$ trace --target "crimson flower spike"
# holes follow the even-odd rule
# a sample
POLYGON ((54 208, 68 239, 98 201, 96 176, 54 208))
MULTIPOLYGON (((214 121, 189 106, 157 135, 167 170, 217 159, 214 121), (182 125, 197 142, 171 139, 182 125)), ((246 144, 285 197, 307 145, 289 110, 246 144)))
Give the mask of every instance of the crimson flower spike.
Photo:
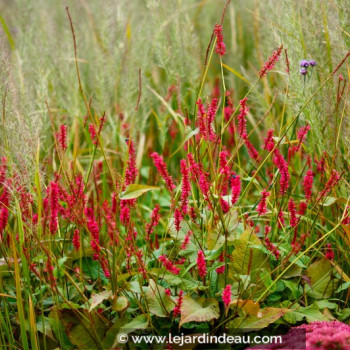
POLYGON ((269 71, 273 69, 280 56, 282 52, 283 47, 283 43, 276 51, 274 51, 272 55, 264 65, 262 69, 260 70, 259 74, 260 78, 262 78, 266 75, 267 71, 269 71))

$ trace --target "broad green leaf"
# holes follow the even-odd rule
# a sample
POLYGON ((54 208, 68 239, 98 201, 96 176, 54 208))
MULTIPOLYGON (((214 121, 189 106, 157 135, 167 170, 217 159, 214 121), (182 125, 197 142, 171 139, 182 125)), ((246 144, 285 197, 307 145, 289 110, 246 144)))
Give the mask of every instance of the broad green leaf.
POLYGON ((65 332, 69 339, 71 343, 75 345, 79 349, 91 349, 98 348, 99 344, 103 337, 105 333, 106 329, 106 324, 98 317, 94 313, 89 313, 85 310, 80 313, 83 313, 83 317, 79 317, 71 310, 64 309, 57 311, 58 316, 64 327, 65 332), (91 327, 91 323, 93 323, 93 328, 91 327))
POLYGON ((100 304, 105 300, 110 298, 112 296, 112 292, 110 291, 104 291, 98 294, 92 294, 91 298, 90 299, 91 307, 90 305, 89 312, 90 312, 96 307, 100 304))
MULTIPOLYGON (((237 210, 235 208, 231 208, 231 210, 223 216, 223 219, 225 226, 227 234, 227 241, 229 246, 232 245, 235 239, 238 239, 239 233, 235 231, 239 223, 237 210)), ((208 234, 207 243, 208 249, 213 250, 218 250, 224 245, 225 241, 225 237, 222 223, 219 221, 218 227, 214 230, 209 230, 208 234)))
POLYGON ((272 323, 273 323, 290 311, 284 308, 279 308, 267 307, 260 310, 257 316, 239 317, 235 318, 234 320, 229 323, 229 331, 233 331, 238 328, 241 329, 247 329, 247 331, 258 330, 265 328, 272 323))
POLYGON ((86 257, 82 259, 82 268, 83 274, 94 280, 98 278, 102 279, 103 280, 108 281, 108 280, 105 276, 99 262, 86 257))
POLYGON ((114 344, 116 340, 116 336, 119 332, 120 328, 122 327, 129 322, 130 322, 131 318, 130 314, 128 313, 124 313, 120 318, 118 317, 110 328, 108 329, 102 342, 102 349, 114 349, 113 344, 114 344))
POLYGON ((305 286, 305 291, 311 296, 318 299, 322 299, 331 297, 336 287, 336 281, 333 279, 331 274, 332 270, 332 266, 329 261, 325 257, 315 262, 310 265, 306 272, 311 282, 311 287, 307 283, 305 286))
POLYGON ((337 308, 337 304, 329 301, 327 300, 322 300, 315 302, 321 311, 322 310, 326 308, 331 309, 335 309, 337 308))
POLYGON ((160 188, 156 186, 151 186, 139 184, 131 184, 126 187, 125 191, 121 194, 120 199, 122 200, 126 200, 138 198, 138 197, 147 192, 154 190, 159 190, 160 188))
POLYGON ((179 325, 189 322, 206 322, 215 319, 219 318, 220 314, 219 306, 217 300, 213 298, 207 299, 202 297, 198 298, 194 298, 189 295, 186 295, 183 300, 183 303, 181 309, 181 317, 179 325))
POLYGON ((146 299, 150 313, 160 317, 169 317, 169 315, 174 308, 175 304, 170 297, 165 293, 165 289, 161 286, 156 284, 153 280, 150 280, 150 284, 146 293, 146 299))
POLYGON ((298 299, 302 294, 303 293, 302 290, 301 286, 297 283, 292 281, 283 280, 283 282, 286 286, 291 292, 294 299, 298 299))
POLYGON ((296 305, 294 309, 290 309, 290 312, 284 316, 284 318, 288 323, 293 324, 300 322, 305 318, 308 323, 316 321, 328 321, 329 319, 328 317, 323 314, 322 313, 319 309, 319 308, 315 303, 307 307, 300 307, 300 305, 296 305))
POLYGON ((350 288, 350 281, 346 282, 340 285, 339 287, 336 291, 336 293, 340 293, 342 291, 350 288))
POLYGON ((191 278, 188 274, 182 277, 178 276, 179 275, 174 275, 167 273, 165 273, 163 277, 166 282, 170 285, 175 286, 179 286, 182 290, 187 291, 192 291, 197 289, 200 283, 196 281, 191 278))
MULTIPOLYGON (((48 320, 50 324, 51 328, 56 339, 59 340, 61 346, 65 349, 71 349, 75 348, 65 331, 65 328, 63 324, 59 318, 58 313, 56 309, 53 309, 48 316, 48 320)), ((40 328, 37 329, 40 330, 40 328)))
POLYGON ((117 331, 118 331, 113 345, 112 348, 120 348, 118 347, 119 341, 119 335, 122 334, 128 334, 138 330, 143 330, 147 328, 149 323, 149 320, 146 315, 142 314, 133 319, 129 322, 121 326, 117 331))
POLYGON ((255 289, 255 297, 266 288, 263 281, 260 276, 260 272, 264 270, 265 274, 270 272, 270 268, 266 254, 261 250, 251 246, 250 244, 262 246, 261 242, 257 236, 249 231, 246 231, 241 235, 239 239, 234 241, 234 245, 235 249, 232 254, 230 260, 228 276, 233 280, 237 280, 237 275, 249 275, 252 283, 256 284, 255 289))
POLYGON ((128 299, 124 296, 118 296, 114 301, 112 305, 112 309, 115 311, 120 312, 124 310, 128 307, 128 299))

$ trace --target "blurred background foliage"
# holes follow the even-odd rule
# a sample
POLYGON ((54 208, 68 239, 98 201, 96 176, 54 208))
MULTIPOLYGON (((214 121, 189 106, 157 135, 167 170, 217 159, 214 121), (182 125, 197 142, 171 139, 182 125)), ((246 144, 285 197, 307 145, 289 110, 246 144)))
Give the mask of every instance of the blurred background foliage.
MULTIPOLYGON (((71 125, 69 138, 73 138, 86 112, 76 76, 72 36, 65 7, 69 6, 75 29, 82 86, 97 116, 106 111, 109 123, 104 132, 104 141, 109 149, 117 149, 122 143, 122 123, 128 123, 133 137, 137 140, 142 140, 141 155, 156 142, 162 149, 165 144, 165 130, 171 127, 173 119, 159 97, 167 98, 171 107, 185 117, 193 118, 194 105, 208 45, 214 25, 220 22, 226 0, 106 0, 102 2, 95 0, 34 0, 0 0, 1 24, 1 74, 0 95, 3 102, 3 115, 1 133, 2 152, 10 153, 15 164, 30 174, 39 137, 44 156, 49 156, 53 141, 45 101, 50 104, 56 125, 63 123, 71 125), (139 68, 142 76, 142 96, 139 110, 135 110, 139 89, 139 68)), ((271 102, 276 101, 259 128, 263 130, 279 125, 285 103, 285 119, 291 119, 300 108, 337 65, 350 47, 350 9, 346 0, 310 1, 239 0, 229 3, 223 26, 227 52, 223 59, 226 84, 236 105, 255 80, 262 65, 281 42, 288 51, 291 75, 286 74, 286 65, 283 57, 275 68, 276 73, 263 80, 249 98, 250 124, 259 121, 269 108, 271 102), (317 60, 317 65, 305 83, 299 72, 299 61, 304 58, 317 60)), ((348 91, 342 96, 344 101, 340 109, 333 104, 337 93, 338 75, 336 75, 311 102, 301 116, 301 121, 311 124, 310 141, 316 155, 326 149, 342 169, 348 170, 350 138, 348 91), (341 130, 338 150, 334 149, 337 130, 341 130)), ((201 98, 206 99, 217 85, 220 89, 220 67, 216 55, 210 68, 201 98)), ((349 81, 348 65, 344 65, 339 72, 349 81)))

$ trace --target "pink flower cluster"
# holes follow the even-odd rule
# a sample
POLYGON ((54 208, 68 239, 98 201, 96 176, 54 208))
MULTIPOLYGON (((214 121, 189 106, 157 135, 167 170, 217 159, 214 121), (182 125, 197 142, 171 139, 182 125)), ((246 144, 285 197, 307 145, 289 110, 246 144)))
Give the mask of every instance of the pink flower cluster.
POLYGON ((289 187, 289 183, 290 177, 288 169, 288 164, 278 149, 275 149, 274 154, 273 161, 275 165, 279 170, 280 174, 280 192, 283 196, 286 193, 289 187))
POLYGON ((158 257, 159 261, 163 263, 163 264, 166 269, 167 270, 175 275, 178 275, 180 271, 180 268, 178 268, 164 255, 162 255, 158 257))
POLYGON ((177 299, 176 304, 173 310, 173 316, 174 318, 181 314, 181 308, 183 301, 183 292, 184 291, 180 290, 179 295, 177 299))
POLYGON ((262 215, 266 213, 267 211, 267 199, 270 195, 270 194, 265 188, 261 193, 262 197, 257 207, 257 211, 259 215, 262 215))
POLYGON ((224 289, 223 294, 222 292, 222 297, 224 304, 226 308, 228 307, 230 303, 232 298, 231 291, 231 285, 227 285, 224 289))
POLYGON ((316 321, 309 324, 303 324, 303 325, 291 328, 287 334, 283 338, 283 343, 268 344, 256 348, 269 350, 295 349, 318 350, 350 350, 350 326, 338 321, 316 321))
POLYGON ((197 260, 197 264, 199 275, 200 277, 204 279, 207 273, 207 270, 205 261, 204 254, 202 250, 200 250, 198 251, 197 260))
POLYGON ((221 56, 225 55, 226 49, 225 45, 223 41, 222 26, 218 24, 216 24, 214 28, 214 33, 217 39, 216 45, 215 52, 221 56))
POLYGON ((281 45, 277 50, 273 52, 273 54, 264 65, 264 67, 260 70, 259 74, 260 78, 262 78, 266 75, 267 71, 269 71, 273 69, 281 54, 282 53, 283 45, 281 45))
POLYGON ((151 155, 151 157, 153 160, 154 164, 156 167, 158 171, 165 181, 168 189, 171 193, 176 188, 175 184, 173 182, 172 178, 169 174, 167 170, 166 165, 164 161, 162 156, 160 156, 157 152, 153 152, 151 155))
POLYGON ((218 101, 215 97, 211 102, 208 108, 207 112, 206 112, 203 104, 202 103, 201 99, 198 99, 197 103, 198 107, 198 117, 197 122, 199 129, 200 134, 204 139, 208 141, 215 142, 217 141, 217 137, 215 134, 212 126, 215 120, 215 118, 217 110, 217 105, 218 101))
POLYGON ((186 160, 182 159, 180 162, 180 165, 182 177, 182 182, 181 203, 181 210, 183 214, 187 214, 188 210, 188 202, 191 190, 191 187, 189 175, 189 170, 186 163, 186 160))

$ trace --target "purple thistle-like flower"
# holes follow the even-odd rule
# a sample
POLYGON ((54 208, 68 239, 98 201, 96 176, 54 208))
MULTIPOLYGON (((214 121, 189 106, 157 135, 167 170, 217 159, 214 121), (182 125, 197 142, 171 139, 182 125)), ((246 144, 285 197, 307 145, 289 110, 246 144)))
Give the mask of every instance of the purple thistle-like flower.
POLYGON ((302 75, 306 75, 307 73, 307 69, 305 68, 301 68, 300 71, 301 76, 302 75))
POLYGON ((310 65, 309 61, 308 61, 304 59, 305 60, 300 61, 300 67, 305 67, 306 68, 310 65))
POLYGON ((314 60, 309 60, 308 62, 311 67, 313 67, 317 65, 316 61, 314 60))

